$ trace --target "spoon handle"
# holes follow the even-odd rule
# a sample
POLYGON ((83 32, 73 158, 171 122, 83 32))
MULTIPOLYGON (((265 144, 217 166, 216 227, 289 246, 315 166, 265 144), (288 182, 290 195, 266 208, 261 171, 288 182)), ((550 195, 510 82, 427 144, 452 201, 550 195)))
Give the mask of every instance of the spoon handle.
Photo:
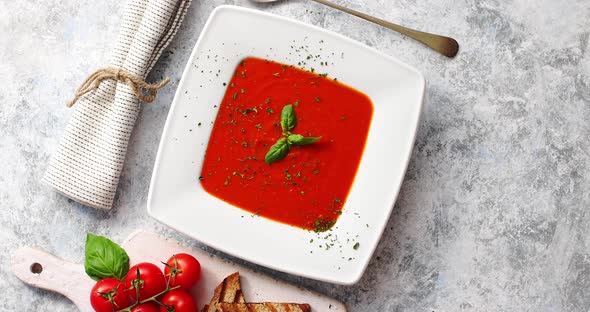
POLYGON ((374 17, 325 0, 312 0, 316 2, 353 15, 401 33, 420 42, 434 50, 446 56, 451 58, 455 56, 459 49, 459 45, 457 41, 452 38, 429 33, 419 31, 388 22, 374 17))

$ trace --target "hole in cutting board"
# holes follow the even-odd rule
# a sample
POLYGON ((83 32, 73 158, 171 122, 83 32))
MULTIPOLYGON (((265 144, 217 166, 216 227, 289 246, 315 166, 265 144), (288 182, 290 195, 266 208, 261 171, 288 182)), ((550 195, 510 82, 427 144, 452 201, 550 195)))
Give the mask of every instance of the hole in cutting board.
POLYGON ((30 267, 30 271, 34 274, 40 274, 43 270, 43 266, 39 263, 33 263, 30 267))

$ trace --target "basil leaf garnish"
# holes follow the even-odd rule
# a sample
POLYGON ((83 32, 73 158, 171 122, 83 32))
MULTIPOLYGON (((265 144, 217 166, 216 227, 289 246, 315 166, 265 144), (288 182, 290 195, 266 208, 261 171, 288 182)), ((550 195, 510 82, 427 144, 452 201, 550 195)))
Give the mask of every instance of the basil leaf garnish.
POLYGON ((125 250, 115 243, 104 237, 88 233, 87 235, 85 249, 85 271, 89 277, 97 281, 106 278, 115 278, 120 280, 124 278, 129 269, 129 258, 125 250))
POLYGON ((286 157, 290 149, 290 144, 287 139, 283 137, 283 138, 279 139, 270 149, 267 153, 264 160, 266 163, 270 164, 274 162, 278 161, 286 157))
POLYGON ((292 105, 288 104, 283 107, 281 114, 281 127, 283 131, 283 137, 274 144, 267 153, 265 157, 265 162, 269 164, 280 160, 286 157, 290 150, 292 145, 309 145, 315 143, 321 139, 321 137, 307 137, 297 134, 292 134, 290 131, 296 127, 297 123, 296 116, 292 105))
POLYGON ((309 145, 317 142, 322 138, 320 137, 305 137, 301 135, 297 134, 292 134, 288 136, 288 141, 293 144, 296 145, 309 145))
POLYGON ((281 113, 281 125, 283 132, 286 132, 294 129, 296 125, 297 121, 296 120, 296 116, 293 108, 290 104, 284 106, 281 113))

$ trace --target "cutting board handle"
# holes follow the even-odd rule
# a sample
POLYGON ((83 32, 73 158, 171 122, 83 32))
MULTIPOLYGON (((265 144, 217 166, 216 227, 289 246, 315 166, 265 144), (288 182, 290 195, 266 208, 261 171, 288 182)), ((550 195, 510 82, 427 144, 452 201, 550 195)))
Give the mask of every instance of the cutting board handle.
POLYGON ((89 300, 89 291, 93 286, 94 282, 86 275, 82 266, 60 259, 42 250, 28 247, 22 247, 16 251, 12 258, 12 270, 15 275, 26 284, 59 293, 65 296, 74 302, 81 311, 92 311, 89 300))

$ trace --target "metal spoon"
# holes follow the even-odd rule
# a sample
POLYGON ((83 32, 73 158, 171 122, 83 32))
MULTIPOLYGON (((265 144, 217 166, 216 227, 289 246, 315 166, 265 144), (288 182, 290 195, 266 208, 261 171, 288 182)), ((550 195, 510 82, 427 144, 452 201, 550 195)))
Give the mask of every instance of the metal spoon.
MULTIPOLYGON (((311 0, 316 2, 353 15, 364 19, 398 32, 416 40, 436 51, 448 57, 452 58, 458 53, 459 45, 455 39, 449 37, 423 32, 415 30, 385 21, 363 13, 359 12, 325 0, 311 0)), ((261 2, 266 3, 280 1, 278 0, 250 0, 256 2, 261 2)))

